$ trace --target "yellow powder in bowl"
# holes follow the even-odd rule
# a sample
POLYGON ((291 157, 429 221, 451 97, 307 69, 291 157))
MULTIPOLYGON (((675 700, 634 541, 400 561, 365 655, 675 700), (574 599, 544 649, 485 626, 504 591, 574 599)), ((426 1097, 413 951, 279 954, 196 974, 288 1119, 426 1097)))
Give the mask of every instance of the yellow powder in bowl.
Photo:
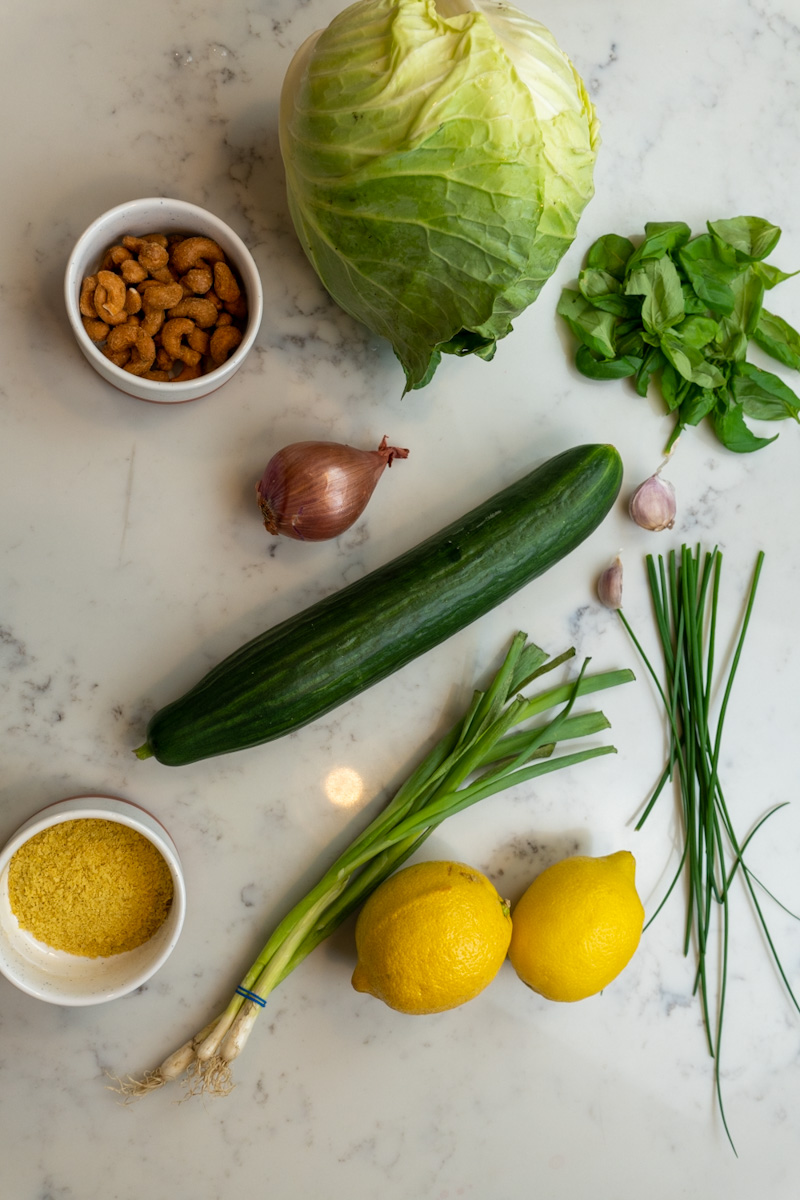
POLYGON ((169 867, 157 848, 138 831, 108 819, 82 818, 54 825, 29 838, 10 859, 8 878, 9 901, 20 927, 51 948, 86 957, 110 956, 131 950, 147 941, 164 922, 173 899, 173 882, 169 867))

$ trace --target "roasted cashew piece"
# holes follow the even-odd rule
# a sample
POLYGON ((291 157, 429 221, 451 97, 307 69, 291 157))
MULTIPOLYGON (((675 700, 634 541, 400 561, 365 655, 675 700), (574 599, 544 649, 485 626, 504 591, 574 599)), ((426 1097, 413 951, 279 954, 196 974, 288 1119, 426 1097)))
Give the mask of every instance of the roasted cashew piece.
POLYGON ((184 294, 181 284, 174 283, 157 283, 144 289, 142 293, 142 301, 145 312, 171 309, 182 300, 184 294))
POLYGON ((120 265, 120 273, 123 279, 128 285, 134 285, 139 283, 148 278, 148 273, 146 268, 134 258, 131 257, 120 265))
POLYGON ((185 364, 179 373, 172 378, 172 382, 182 382, 198 378, 202 373, 202 366, 198 363, 193 365, 185 364))
POLYGON ((84 317, 93 318, 97 318, 97 314, 94 302, 94 294, 97 287, 97 275, 91 275, 84 278, 82 282, 79 298, 79 308, 80 312, 84 317))
POLYGON ((91 340, 97 342, 103 342, 106 338, 111 327, 106 323, 98 318, 93 318, 83 315, 82 322, 84 327, 91 340))
POLYGON ((123 262, 132 259, 132 253, 121 244, 115 244, 106 251, 101 265, 102 269, 110 270, 115 267, 119 267, 123 262))
POLYGON ((207 329, 197 327, 190 332, 187 338, 187 342, 191 348, 197 351, 203 356, 209 353, 210 334, 207 329))
POLYGON ((186 317, 190 318, 194 323, 202 328, 206 328, 215 324, 218 313, 213 301, 205 297, 193 296, 182 298, 172 306, 168 306, 170 316, 175 318, 186 317))
POLYGON ((220 246, 211 238, 200 236, 193 236, 173 245, 171 252, 171 262, 180 275, 183 275, 196 265, 200 258, 213 263, 226 259, 224 253, 220 246))
POLYGON ((109 320, 124 310, 126 292, 125 284, 121 277, 114 272, 106 270, 99 270, 97 277, 98 284, 95 293, 94 303, 97 314, 101 319, 109 320))
POLYGON ((142 307, 142 295, 133 287, 128 287, 126 291, 125 310, 128 314, 132 315, 138 313, 142 307))
POLYGON ((216 262, 214 266, 214 288, 217 295, 223 303, 234 302, 240 298, 241 290, 229 266, 223 262, 216 262))
POLYGON ((131 359, 124 365, 124 369, 135 375, 142 375, 152 367, 156 357, 156 349, 154 341, 141 326, 131 323, 111 329, 107 339, 106 346, 109 356, 129 350, 131 359))
POLYGON ((239 329, 232 325, 219 326, 211 336, 209 349, 211 357, 216 366, 221 365, 242 341, 242 334, 239 329))
POLYGON ((182 284, 193 294, 202 295, 208 292, 213 284, 212 268, 207 263, 200 261, 197 265, 184 274, 181 279, 182 284))
POLYGON ((187 337, 195 327, 194 322, 184 317, 177 317, 167 321, 163 327, 161 335, 162 346, 173 359, 178 359, 188 365, 193 366, 200 362, 201 357, 200 353, 189 346, 183 344, 183 339, 187 337))

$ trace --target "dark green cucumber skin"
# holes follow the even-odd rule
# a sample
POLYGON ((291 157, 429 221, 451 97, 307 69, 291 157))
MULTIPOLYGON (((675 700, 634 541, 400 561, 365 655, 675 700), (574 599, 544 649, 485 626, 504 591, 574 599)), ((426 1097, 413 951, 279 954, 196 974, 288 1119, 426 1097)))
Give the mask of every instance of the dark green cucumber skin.
POLYGON ((166 765, 178 766, 272 741, 318 718, 394 672, 482 616, 575 549, 602 522, 614 503, 622 482, 622 463, 614 446, 586 445, 572 448, 551 459, 408 552, 253 639, 216 666, 185 695, 156 712, 148 724, 144 750, 166 765))

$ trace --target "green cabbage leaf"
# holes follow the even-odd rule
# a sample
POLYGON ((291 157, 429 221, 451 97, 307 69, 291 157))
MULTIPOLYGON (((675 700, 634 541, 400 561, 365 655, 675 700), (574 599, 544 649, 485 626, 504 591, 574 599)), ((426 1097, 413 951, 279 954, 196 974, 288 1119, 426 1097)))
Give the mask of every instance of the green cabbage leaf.
POLYGON ((500 0, 358 0, 300 47, 287 72, 281 96, 280 136, 291 216, 304 250, 328 292, 345 311, 391 343, 405 371, 407 390, 428 384, 444 352, 490 359, 515 318, 536 298, 574 238, 581 213, 593 193, 593 168, 599 140, 596 114, 579 75, 543 25, 500 0))

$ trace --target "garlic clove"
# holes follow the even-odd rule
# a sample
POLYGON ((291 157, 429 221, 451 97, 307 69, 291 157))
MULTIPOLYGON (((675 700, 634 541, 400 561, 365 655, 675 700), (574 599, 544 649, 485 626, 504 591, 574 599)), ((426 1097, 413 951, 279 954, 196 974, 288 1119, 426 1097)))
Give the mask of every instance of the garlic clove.
POLYGON ((645 529, 652 531, 660 531, 673 528, 676 514, 676 499, 674 487, 670 482, 661 478, 658 472, 638 486, 631 499, 629 506, 630 515, 636 524, 645 529))
POLYGON ((602 604, 608 608, 616 610, 622 608, 622 597, 623 569, 621 560, 618 555, 613 563, 602 572, 597 583, 597 594, 602 604))

